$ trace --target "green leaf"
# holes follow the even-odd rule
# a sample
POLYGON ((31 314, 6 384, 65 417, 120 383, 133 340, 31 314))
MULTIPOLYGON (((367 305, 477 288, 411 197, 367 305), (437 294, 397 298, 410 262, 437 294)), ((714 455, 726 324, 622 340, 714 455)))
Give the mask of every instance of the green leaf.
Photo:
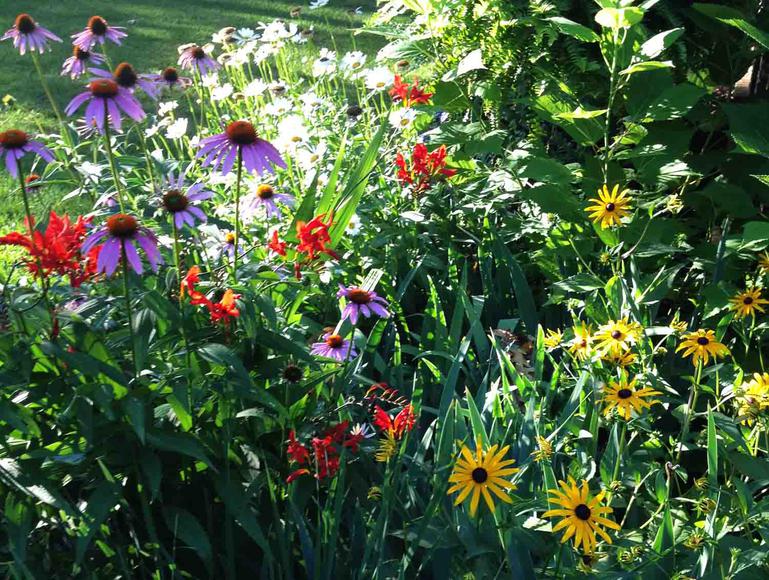
POLYGON ((657 97, 642 111, 632 116, 644 122, 653 121, 671 120, 682 117, 687 114, 706 93, 705 90, 689 83, 682 83, 673 86, 665 90, 657 97))
POLYGON ((697 11, 718 21, 738 29, 763 46, 764 48, 769 50, 769 33, 758 28, 744 19, 742 13, 735 9, 723 5, 713 4, 696 3, 692 6, 697 11))
POLYGON ((205 530, 196 518, 189 512, 183 509, 174 507, 165 507, 163 511, 164 518, 167 526, 175 538, 180 539, 195 551, 210 571, 213 564, 212 559, 213 553, 210 541, 205 530))
POLYGON ((594 20, 603 27, 612 29, 629 28, 640 22, 643 18, 644 12, 641 8, 627 7, 625 8, 604 8, 597 13, 594 20))
POLYGON ((78 537, 76 544, 76 562, 81 563, 91 542, 112 509, 118 503, 120 496, 118 486, 113 483, 104 480, 91 494, 83 511, 87 528, 86 534, 78 537))
POLYGON ((741 150, 745 152, 769 156, 769 108, 763 103, 747 103, 743 104, 729 104, 722 107, 728 117, 730 134, 741 150))
POLYGON ((547 20, 553 23, 560 32, 584 42, 597 42, 601 39, 593 30, 563 17, 551 17, 546 19, 547 20))
POLYGON ((643 43, 641 47, 641 53, 648 58, 653 59, 660 55, 665 50, 671 46, 684 32, 684 28, 677 28, 659 33, 643 43))
POLYGON ((642 72, 652 71, 662 69, 674 68, 672 61, 652 61, 639 62, 634 64, 619 72, 621 74, 626 75, 630 75, 642 72))
POLYGON ((707 429, 707 454, 708 476, 709 489, 712 494, 716 494, 718 487, 718 450, 716 434, 716 428, 712 409, 708 406, 707 429))
POLYGON ((207 454, 207 450, 199 440, 193 435, 188 433, 184 433, 153 431, 148 431, 146 436, 149 444, 154 447, 164 451, 177 453, 191 457, 205 464, 210 468, 215 469, 207 454))

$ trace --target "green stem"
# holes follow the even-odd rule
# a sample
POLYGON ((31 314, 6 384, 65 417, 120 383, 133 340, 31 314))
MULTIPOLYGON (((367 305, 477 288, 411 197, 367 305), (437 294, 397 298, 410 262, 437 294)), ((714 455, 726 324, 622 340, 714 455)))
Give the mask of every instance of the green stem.
POLYGON ((125 304, 127 313, 130 342, 133 366, 134 370, 134 376, 137 376, 139 371, 135 347, 135 338, 133 324, 133 318, 132 307, 130 298, 129 279, 129 268, 124 243, 121 239, 121 253, 123 272, 123 280, 125 304))
MULTIPOLYGON (((627 421, 623 420, 618 447, 617 453, 610 483, 613 487, 614 482, 617 481, 619 474, 621 462, 626 442, 627 426, 627 421)), ((611 488, 607 494, 606 505, 610 505, 611 499, 613 494, 611 488)))
POLYGON ((114 154, 111 145, 109 125, 110 120, 107 107, 105 105, 104 122, 104 129, 105 145, 112 175, 118 195, 118 200, 122 214, 125 213, 125 208, 123 192, 119 177, 118 169, 114 158, 114 154))
MULTIPOLYGON (((30 238, 31 250, 36 253, 37 250, 36 245, 34 231, 34 219, 32 214, 24 175, 20 159, 16 159, 17 172, 26 218, 30 238)), ((47 310, 51 317, 52 329, 53 331, 54 313, 49 301, 48 292, 48 281, 45 274, 40 256, 36 254, 35 258, 42 287, 43 297, 47 310)))
POLYGON ((44 91, 59 122, 62 127, 62 136, 68 140, 68 134, 65 128, 64 118, 44 77, 42 69, 40 65, 38 55, 32 50, 31 56, 42 86, 44 91))
POLYGON ((235 250, 233 258, 233 278, 234 282, 237 282, 238 257, 238 252, 240 236, 240 197, 242 173, 242 150, 238 146, 237 167, 236 194, 235 197, 235 219, 234 242, 234 246, 235 250))
POLYGON ((685 439, 688 435, 692 415, 696 406, 699 393, 699 386, 701 379, 703 365, 701 360, 699 360, 697 366, 694 382, 691 389, 681 433, 679 437, 679 444, 675 462, 679 464, 685 439))

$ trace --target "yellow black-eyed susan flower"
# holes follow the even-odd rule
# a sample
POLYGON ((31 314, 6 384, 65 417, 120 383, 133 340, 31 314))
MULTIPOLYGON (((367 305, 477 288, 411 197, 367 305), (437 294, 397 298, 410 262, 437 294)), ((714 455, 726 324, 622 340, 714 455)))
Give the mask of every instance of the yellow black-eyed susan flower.
POLYGON ((758 289, 750 289, 736 295, 729 300, 731 304, 730 308, 735 311, 735 318, 739 319, 749 316, 755 316, 756 312, 765 313, 764 305, 769 304, 769 301, 761 297, 761 291, 758 289))
POLYGON ((769 407, 769 373, 755 373, 752 380, 738 390, 737 398, 739 420, 745 424, 752 425, 761 413, 769 407))
POLYGON ((602 492, 591 498, 587 480, 582 479, 581 486, 569 475, 568 482, 558 481, 560 489, 551 489, 547 491, 552 496, 548 501, 562 507, 544 512, 544 517, 559 517, 564 518, 551 528, 554 533, 565 528, 565 532, 561 540, 562 544, 573 537, 576 549, 582 546, 585 553, 593 553, 597 544, 596 534, 609 543, 613 543, 611 538, 602 526, 616 530, 620 529, 620 525, 604 516, 612 512, 612 508, 600 505, 606 492, 602 492))
POLYGON ((558 347, 561 343, 563 339, 563 333, 559 330, 548 330, 543 340, 544 348, 550 349, 554 349, 558 347))
POLYGON ((583 322, 581 322, 579 326, 573 326, 574 337, 571 342, 569 348, 569 352, 578 359, 584 360, 590 356, 592 341, 592 328, 583 322))
POLYGON ((758 262, 758 266, 760 271, 764 273, 769 273, 769 251, 765 251, 759 255, 758 262))
POLYGON ((609 352, 602 356, 601 360, 614 366, 621 368, 625 368, 633 364, 637 361, 637 355, 629 351, 625 352, 609 352))
POLYGON ((629 321, 625 318, 617 320, 611 320, 606 324, 600 326, 598 332, 595 334, 596 348, 604 354, 614 354, 628 351, 640 338, 642 331, 642 327, 637 323, 629 321))
POLYGON ((683 351, 682 356, 685 357, 692 356, 692 362, 696 367, 701 360, 706 365, 711 357, 716 358, 726 356, 730 354, 729 349, 717 340, 714 331, 706 329, 699 329, 684 335, 682 341, 676 349, 676 352, 683 351))
POLYGON ((448 494, 459 492, 455 500, 455 507, 470 497, 470 516, 475 517, 481 496, 491 512, 495 512, 495 504, 491 493, 505 503, 513 503, 507 492, 517 489, 507 478, 520 470, 511 466, 515 460, 504 460, 509 449, 509 445, 498 450, 499 445, 494 445, 485 451, 479 439, 474 454, 467 446, 463 445, 449 480, 454 485, 448 489, 448 494))
POLYGON ((630 200, 627 189, 620 191, 619 185, 615 185, 610 193, 608 187, 605 183, 602 188, 598 190, 598 198, 592 198, 588 201, 594 202, 594 205, 588 206, 585 210, 590 214, 590 218, 596 223, 600 223, 601 229, 606 229, 615 225, 620 225, 622 218, 630 214, 630 200))
POLYGON ((660 401, 654 400, 645 400, 649 397, 661 394, 659 391, 646 387, 639 389, 635 388, 637 379, 634 379, 628 383, 627 377, 623 374, 618 382, 614 381, 610 381, 608 386, 604 387, 604 394, 603 401, 605 405, 604 415, 609 416, 615 408, 618 415, 626 420, 629 420, 633 411, 639 413, 660 401))

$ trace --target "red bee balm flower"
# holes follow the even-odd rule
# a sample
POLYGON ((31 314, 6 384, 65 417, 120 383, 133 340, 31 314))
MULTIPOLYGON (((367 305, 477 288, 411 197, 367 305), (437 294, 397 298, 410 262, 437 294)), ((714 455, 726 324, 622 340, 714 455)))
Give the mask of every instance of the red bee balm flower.
POLYGON ((191 305, 202 305, 207 308, 212 322, 224 322, 226 326, 231 323, 233 318, 239 317, 239 312, 236 301, 242 297, 231 289, 226 290, 219 302, 213 302, 206 295, 195 288, 195 285, 200 282, 199 274, 201 269, 197 266, 193 266, 188 271, 181 283, 180 288, 180 299, 189 294, 191 305))
POLYGON ((397 178, 404 185, 410 185, 418 194, 430 189, 435 182, 443 178, 450 178, 456 174, 456 170, 446 168, 446 148, 444 144, 433 152, 429 152, 424 144, 418 143, 412 152, 410 168, 402 154, 398 152, 395 163, 398 168, 397 178))
POLYGON ((71 285, 76 288, 86 279, 95 273, 98 247, 85 255, 81 253, 80 248, 91 220, 79 217, 74 225, 66 215, 60 216, 52 211, 44 232, 34 230, 34 240, 18 232, 13 232, 0 238, 0 245, 14 245, 26 248, 30 256, 27 266, 30 272, 39 275, 41 267, 43 275, 54 273, 64 276, 69 276, 71 285))
POLYGON ((414 79, 413 84, 404 83, 399 75, 396 75, 393 83, 393 87, 389 92, 393 100, 402 102, 405 107, 410 107, 413 105, 427 104, 434 93, 426 93, 418 87, 418 80, 414 79))
POLYGON ((287 242, 279 240, 279 235, 277 230, 274 230, 271 238, 268 244, 269 249, 281 256, 286 256, 286 250, 287 242))

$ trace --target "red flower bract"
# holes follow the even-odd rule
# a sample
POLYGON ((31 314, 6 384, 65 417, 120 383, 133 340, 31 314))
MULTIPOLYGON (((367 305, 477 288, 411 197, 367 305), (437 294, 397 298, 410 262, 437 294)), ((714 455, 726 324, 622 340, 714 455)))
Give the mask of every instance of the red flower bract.
POLYGON ((286 256, 286 250, 287 242, 279 240, 279 235, 277 230, 274 230, 271 238, 268 244, 268 247, 277 254, 281 256, 286 256))
POLYGON ((226 325, 229 325, 233 319, 239 317, 239 311, 236 302, 242 296, 234 293, 232 289, 227 289, 223 295, 219 302, 213 302, 206 295, 195 288, 195 285, 200 282, 200 269, 197 265, 190 268, 180 284, 180 299, 189 294, 191 305, 202 305, 207 308, 212 322, 222 322, 226 325))
POLYGON ((99 249, 95 248, 86 256, 81 255, 80 248, 91 220, 78 217, 76 222, 72 223, 67 215, 60 216, 51 210, 48 223, 44 231, 34 230, 33 240, 27 235, 16 232, 0 237, 0 245, 13 245, 25 248, 31 257, 27 262, 28 270, 36 275, 42 274, 47 276, 53 273, 63 276, 68 276, 73 287, 78 287, 89 277, 95 274, 96 261, 99 249))
POLYGON ((446 168, 446 146, 442 145, 433 152, 429 152, 424 144, 418 143, 413 149, 410 166, 401 152, 397 154, 395 163, 398 168, 397 177, 402 184, 412 186, 415 193, 422 193, 430 189, 434 183, 443 178, 450 178, 456 174, 456 170, 446 168))
POLYGON ((409 404, 400 411, 394 419, 378 405, 375 406, 374 417, 374 425, 383 432, 392 432, 394 438, 399 439, 407 432, 411 431, 415 423, 415 417, 412 405, 409 404))

